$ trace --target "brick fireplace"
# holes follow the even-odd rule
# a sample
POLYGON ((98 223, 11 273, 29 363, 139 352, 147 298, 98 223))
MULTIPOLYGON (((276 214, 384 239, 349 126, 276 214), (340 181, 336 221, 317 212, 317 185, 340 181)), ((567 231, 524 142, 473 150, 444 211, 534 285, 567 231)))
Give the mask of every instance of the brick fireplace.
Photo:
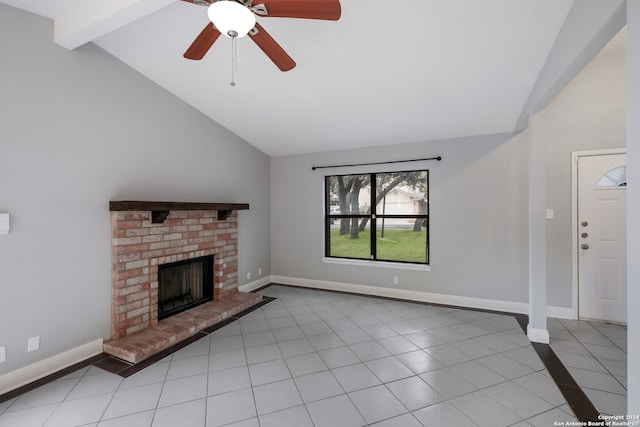
MULTIPOLYGON (((108 346, 120 341, 130 345, 138 336, 148 341, 149 330, 165 333, 169 328, 175 330, 175 323, 193 317, 188 311, 175 315, 175 322, 170 318, 158 322, 158 271, 160 265, 213 255, 213 301, 205 304, 210 306, 199 310, 212 310, 211 304, 221 303, 225 313, 234 313, 250 306, 238 291, 237 248, 238 223, 237 210, 249 208, 244 204, 143 202, 110 202, 112 241, 112 310, 111 341, 105 342, 105 352, 108 346), (232 308, 229 302, 234 302, 237 309, 232 308)), ((203 319, 199 318, 197 327, 187 327, 189 331, 181 335, 196 333, 197 328, 203 326, 203 319)), ((205 320, 204 325, 212 323, 217 319, 205 320)), ((170 343, 181 337, 168 337, 170 343)), ((136 355, 134 362, 147 355, 136 355)), ((147 352, 153 353, 159 350, 154 347, 147 352)), ((132 359, 116 353, 116 355, 127 360, 132 359)))

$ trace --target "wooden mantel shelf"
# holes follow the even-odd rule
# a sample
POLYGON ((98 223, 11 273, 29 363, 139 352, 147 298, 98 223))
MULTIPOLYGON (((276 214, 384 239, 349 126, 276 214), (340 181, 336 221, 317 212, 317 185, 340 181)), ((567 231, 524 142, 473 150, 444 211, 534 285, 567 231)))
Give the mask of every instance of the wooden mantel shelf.
POLYGON ((162 223, 168 215, 170 211, 187 210, 201 210, 218 211, 218 220, 223 220, 227 218, 233 210, 249 210, 249 204, 237 203, 215 203, 193 202, 174 202, 152 201, 109 201, 109 211, 152 211, 152 223, 162 223))

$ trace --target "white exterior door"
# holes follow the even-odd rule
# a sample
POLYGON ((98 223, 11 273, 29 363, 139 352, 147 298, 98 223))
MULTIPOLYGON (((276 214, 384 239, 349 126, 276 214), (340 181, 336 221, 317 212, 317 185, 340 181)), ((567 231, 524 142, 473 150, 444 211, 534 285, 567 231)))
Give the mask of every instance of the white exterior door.
POLYGON ((626 246, 626 154, 602 154, 604 155, 580 156, 578 160, 578 215, 577 219, 578 283, 579 317, 625 323, 627 319, 626 246))

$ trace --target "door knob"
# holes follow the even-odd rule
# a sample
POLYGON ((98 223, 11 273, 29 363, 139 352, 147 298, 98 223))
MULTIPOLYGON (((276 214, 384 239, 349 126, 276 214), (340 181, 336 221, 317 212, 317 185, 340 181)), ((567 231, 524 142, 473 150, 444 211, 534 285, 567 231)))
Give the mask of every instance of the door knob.
POLYGON ((586 244, 582 244, 581 247, 582 249, 587 250, 589 247, 589 245, 585 243, 586 244))

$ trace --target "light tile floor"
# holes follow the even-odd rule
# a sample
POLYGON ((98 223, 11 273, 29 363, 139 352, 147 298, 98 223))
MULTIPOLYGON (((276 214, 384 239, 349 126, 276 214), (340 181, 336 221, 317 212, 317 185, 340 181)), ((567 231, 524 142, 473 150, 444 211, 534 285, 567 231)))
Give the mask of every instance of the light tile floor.
POLYGON ((576 421, 575 417, 515 319, 511 316, 273 285, 261 292, 277 299, 126 379, 94 367, 84 368, 0 405, 0 427, 75 426, 125 427, 192 426, 274 427, 425 426, 550 426, 556 421, 576 421))
POLYGON ((557 319, 548 319, 548 325, 551 347, 599 412, 611 415, 627 414, 627 328, 624 326, 600 322, 557 319))

